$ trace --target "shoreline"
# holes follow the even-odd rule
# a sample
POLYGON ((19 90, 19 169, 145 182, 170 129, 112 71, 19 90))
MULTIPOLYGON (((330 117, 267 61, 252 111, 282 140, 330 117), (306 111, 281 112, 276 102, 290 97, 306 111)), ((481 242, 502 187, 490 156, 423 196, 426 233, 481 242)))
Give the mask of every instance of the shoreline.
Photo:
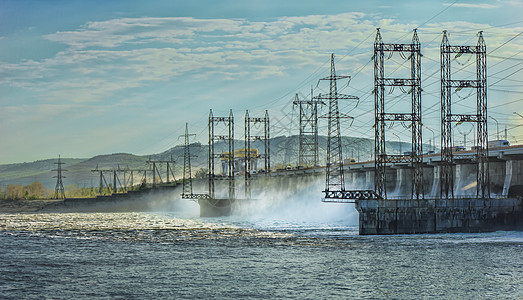
POLYGON ((28 213, 43 212, 54 211, 52 210, 65 207, 64 199, 54 200, 56 199, 44 199, 28 200, 24 199, 16 200, 4 200, 0 200, 0 214, 5 213, 28 213))

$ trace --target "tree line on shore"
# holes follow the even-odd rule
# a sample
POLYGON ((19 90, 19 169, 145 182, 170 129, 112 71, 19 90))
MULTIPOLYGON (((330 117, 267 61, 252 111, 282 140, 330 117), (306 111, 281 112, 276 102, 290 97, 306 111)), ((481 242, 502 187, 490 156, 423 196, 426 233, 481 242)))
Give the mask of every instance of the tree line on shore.
MULTIPOLYGON (((55 194, 55 189, 46 189, 42 183, 38 182, 34 182, 28 185, 14 184, 8 184, 4 189, 0 188, 0 198, 8 200, 18 200, 25 199, 29 200, 44 199, 52 199, 55 194)), ((100 194, 98 188, 90 187, 85 187, 79 188, 77 185, 72 184, 66 185, 64 189, 66 198, 84 198, 94 197, 100 194)), ((110 188, 104 188, 101 194, 111 194, 110 188)))

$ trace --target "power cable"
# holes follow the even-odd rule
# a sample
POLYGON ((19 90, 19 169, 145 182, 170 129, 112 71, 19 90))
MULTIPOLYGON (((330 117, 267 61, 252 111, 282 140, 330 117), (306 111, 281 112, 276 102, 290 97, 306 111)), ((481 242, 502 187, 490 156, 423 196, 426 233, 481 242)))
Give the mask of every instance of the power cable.
POLYGON ((508 75, 503 78, 502 78, 494 83, 493 83, 487 86, 489 87, 493 86, 507 78, 521 71, 522 69, 523 71, 523 68, 521 68, 508 75))
POLYGON ((508 43, 522 34, 523 34, 523 32, 518 33, 516 36, 515 36, 511 38, 499 46, 487 53, 487 55, 489 55, 495 51, 499 49, 508 43))
POLYGON ((446 7, 438 13, 423 23, 416 27, 418 27, 419 28, 431 21, 440 15, 454 5, 459 0, 455 0, 455 1, 446 7))

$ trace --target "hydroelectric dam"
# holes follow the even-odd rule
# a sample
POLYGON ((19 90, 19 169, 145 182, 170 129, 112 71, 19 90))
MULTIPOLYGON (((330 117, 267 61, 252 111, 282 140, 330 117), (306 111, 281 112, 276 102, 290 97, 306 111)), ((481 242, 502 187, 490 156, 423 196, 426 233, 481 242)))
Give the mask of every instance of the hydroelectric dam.
MULTIPOLYGON (((426 192, 424 198, 416 199, 411 198, 412 182, 412 167, 405 163, 392 163, 386 166, 386 187, 389 192, 386 199, 361 198, 353 201, 359 214, 359 234, 391 234, 414 233, 459 232, 481 232, 501 230, 523 230, 523 145, 491 149, 489 153, 491 196, 482 198, 476 196, 476 165, 471 157, 472 151, 463 151, 455 155, 454 183, 453 198, 441 198, 440 187, 441 160, 439 154, 425 155, 423 159, 423 187, 426 192)), ((243 193, 238 192, 238 199, 226 199, 227 187, 226 180, 216 180, 216 188, 223 200, 211 201, 207 199, 199 199, 201 216, 212 216, 232 214, 248 201, 254 201, 256 197, 266 195, 286 195, 290 197, 314 186, 322 185, 325 180, 325 166, 311 168, 295 168, 251 175, 250 182, 253 199, 242 199, 243 193)), ((374 161, 349 163, 344 165, 346 187, 355 190, 373 190, 375 179, 374 161)), ((245 187, 244 176, 236 176, 236 191, 242 191, 245 187)), ((202 180, 195 182, 195 189, 204 189, 207 182, 202 180)), ((310 193, 319 192, 310 189, 310 193)))
POLYGON ((205 217, 229 215, 246 203, 265 193, 287 193, 316 186, 315 182, 324 182, 323 197, 317 201, 354 204, 359 214, 359 234, 398 234, 452 232, 474 232, 523 229, 523 145, 510 146, 506 140, 489 141, 487 123, 487 100, 486 45, 480 30, 476 46, 451 46, 445 30, 440 49, 441 77, 441 140, 440 153, 423 152, 422 133, 426 126, 422 123, 421 102, 421 44, 415 28, 411 43, 401 44, 384 43, 378 27, 372 59, 374 63, 374 87, 371 93, 374 97, 374 149, 368 149, 375 161, 346 163, 343 159, 340 118, 355 119, 338 109, 338 100, 360 100, 355 96, 338 93, 336 81, 351 79, 346 75, 336 75, 334 54, 331 55, 330 75, 319 80, 329 82, 329 92, 314 95, 311 90, 310 99, 300 100, 297 95, 293 105, 299 107, 300 133, 298 162, 296 167, 271 168, 270 129, 268 110, 264 116, 252 117, 246 110, 243 148, 234 145, 234 119, 232 109, 228 116, 215 116, 210 109, 208 123, 208 162, 206 179, 196 179, 191 175, 190 148, 188 124, 185 131, 184 163, 181 199, 198 201, 200 208, 200 216, 205 217), (411 150, 397 153, 386 147, 387 131, 395 122, 402 124, 411 142, 411 150), (452 57, 467 55, 475 59, 475 79, 454 79, 451 67, 452 57), (318 156, 318 109, 322 105, 328 106, 328 113, 323 116, 328 122, 326 163, 320 168, 318 156), (409 77, 386 77, 385 63, 395 53, 410 63, 409 77), (453 128, 464 123, 470 123, 475 131, 474 144, 469 152, 454 139, 453 128), (452 110, 452 95, 464 88, 476 96, 476 104, 461 113, 452 110), (392 112, 386 99, 396 87, 409 97, 409 104, 392 112), (261 169, 256 166, 259 159, 265 163, 261 169), (221 162, 221 173, 217 169, 217 162, 221 162))
MULTIPOLYGON (((423 156, 423 185, 426 195, 420 199, 411 198, 412 182, 412 167, 406 163, 391 163, 386 166, 386 187, 389 192, 386 200, 382 199, 362 198, 353 201, 359 216, 359 234, 388 234, 454 232, 480 232, 502 230, 523 230, 523 144, 507 147, 493 148, 489 150, 489 154, 491 193, 490 197, 482 198, 476 196, 476 165, 471 157, 472 151, 463 151, 455 154, 454 185, 454 198, 441 197, 440 189, 441 173, 441 164, 440 154, 431 154, 423 156)), ((222 176, 217 176, 215 182, 216 192, 214 202, 207 198, 195 199, 200 206, 200 216, 207 217, 233 215, 247 207, 252 207, 277 194, 284 202, 286 198, 293 198, 297 203, 302 195, 318 197, 317 201, 321 202, 321 194, 318 188, 324 186, 326 175, 326 166, 305 168, 290 168, 249 175, 247 181, 244 175, 234 176, 235 186, 235 199, 228 199, 229 182, 222 176), (250 185, 251 199, 245 197, 246 185, 250 185)), ((174 202, 170 209, 177 209, 177 203, 192 200, 182 199, 183 184, 169 184, 151 187, 141 191, 122 193, 86 199, 65 199, 65 205, 72 210, 99 211, 126 211, 153 210, 174 202)), ((354 190, 373 190, 375 182, 375 161, 347 163, 343 165, 346 188, 354 190)), ((205 191, 208 187, 208 179, 193 179, 192 183, 195 192, 205 191)), ((324 202, 324 205, 338 205, 324 202)))

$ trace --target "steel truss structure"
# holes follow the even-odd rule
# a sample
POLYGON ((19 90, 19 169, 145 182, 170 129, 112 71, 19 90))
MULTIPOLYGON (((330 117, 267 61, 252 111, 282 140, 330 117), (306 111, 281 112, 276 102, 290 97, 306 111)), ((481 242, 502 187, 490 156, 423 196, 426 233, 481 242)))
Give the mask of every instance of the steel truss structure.
POLYGON ((228 160, 228 167, 226 179, 229 182, 228 199, 231 200, 235 199, 234 161, 234 124, 232 108, 228 117, 214 117, 211 108, 209 115, 209 123, 208 121, 209 132, 208 173, 209 179, 209 199, 215 199, 215 166, 214 162, 215 158, 224 158, 228 160), (217 141, 225 141, 228 145, 228 150, 227 154, 215 154, 215 145, 217 141), (227 128, 229 134, 223 135, 215 134, 215 127, 221 124, 227 128))
POLYGON ((153 160, 149 159, 147 162, 148 164, 152 164, 153 182, 153 186, 155 186, 159 183, 164 183, 160 173, 160 169, 157 164, 166 164, 166 183, 172 182, 170 180, 170 176, 172 176, 173 181, 175 181, 174 168, 175 161, 171 158, 170 160, 153 160), (156 177, 158 177, 159 181, 160 182, 157 181, 156 177))
POLYGON ((475 160, 477 161, 477 176, 476 197, 490 198, 490 188, 488 154, 487 108, 486 59, 486 47, 481 30, 478 34, 479 38, 476 46, 451 46, 448 41, 447 32, 443 30, 443 39, 440 47, 441 71, 441 162, 442 160, 440 187, 440 198, 454 198, 454 162, 452 146, 452 122, 459 123, 468 122, 475 123, 477 127, 477 139, 475 160), (476 80, 461 80, 451 79, 451 55, 456 53, 456 57, 466 54, 471 54, 476 56, 476 80), (477 99, 476 114, 453 114, 451 109, 452 101, 452 89, 462 89, 469 88, 476 89, 477 99))
POLYGON ((62 175, 62 171, 67 171, 61 168, 63 164, 66 164, 61 161, 60 154, 58 160, 58 161, 53 164, 57 164, 57 169, 56 169, 52 171, 57 171, 57 175, 52 178, 57 178, 57 182, 55 187, 55 191, 53 199, 65 199, 65 192, 62 179, 66 177, 62 175))
POLYGON ((142 174, 141 184, 146 184, 147 182, 147 172, 152 170, 142 169, 130 169, 126 168, 128 169, 119 170, 119 172, 123 172, 124 174, 124 187, 126 188, 135 186, 134 185, 134 173, 137 172, 142 174), (126 177, 128 172, 130 177, 126 177))
POLYGON ((331 54, 331 63, 330 76, 319 80, 328 80, 330 85, 330 90, 328 95, 320 94, 312 99, 327 100, 329 104, 329 111, 327 116, 328 122, 327 154, 326 173, 326 180, 323 202, 342 202, 349 203, 359 199, 365 194, 374 194, 374 191, 346 191, 345 188, 342 152, 340 125, 340 118, 345 117, 340 115, 338 104, 338 99, 351 100, 357 100, 358 97, 349 95, 339 94, 337 90, 337 80, 346 79, 350 80, 350 76, 342 75, 336 75, 334 59, 334 54, 331 54))
POLYGON ((419 199, 424 197, 423 186, 422 147, 421 97, 421 46, 415 29, 411 44, 384 44, 378 27, 374 46, 374 73, 375 115, 375 192, 382 198, 387 199, 385 168, 387 163, 396 162, 404 162, 411 165, 413 174, 412 195, 413 198, 419 199), (410 155, 387 155, 385 147, 386 138, 385 135, 386 122, 395 122, 393 121, 410 122, 411 131, 412 149, 410 155), (385 111, 385 87, 410 87, 410 91, 412 102, 410 113, 389 113, 385 111), (410 78, 389 78, 385 77, 384 66, 384 54, 387 52, 392 53, 398 53, 403 57, 410 60, 410 78))
POLYGON ((309 166, 315 166, 319 164, 318 153, 318 105, 325 105, 324 101, 313 99, 313 90, 311 89, 311 100, 300 100, 297 93, 292 105, 299 107, 299 146, 298 165, 306 167, 309 166))
POLYGON ((188 124, 186 122, 186 127, 184 136, 185 140, 184 147, 184 165, 182 183, 182 190, 181 199, 190 199, 194 200, 205 199, 209 199, 209 194, 193 194, 191 167, 190 141, 190 137, 196 134, 189 134, 188 128, 188 124))
POLYGON ((247 109, 245 116, 245 144, 244 149, 245 159, 244 163, 245 179, 245 195, 246 199, 251 199, 251 186, 250 188, 251 175, 250 171, 253 170, 252 159, 259 158, 264 158, 264 170, 266 175, 268 175, 270 170, 270 130, 269 115, 266 109, 264 117, 250 117, 247 109), (250 151, 251 147, 251 141, 262 141, 264 145, 264 150, 262 154, 253 156, 252 152, 250 151), (258 124, 263 124, 263 135, 251 135, 251 127, 255 127, 258 124))
POLYGON ((143 172, 143 183, 146 183, 147 173, 148 170, 143 170, 135 169, 137 170, 124 169, 120 169, 120 166, 116 169, 99 169, 97 164, 96 169, 90 171, 99 174, 99 193, 103 195, 103 188, 106 187, 112 193, 118 193, 118 184, 120 187, 120 191, 125 192, 128 188, 128 186, 133 187, 133 182, 134 172, 143 172), (112 186, 108 184, 105 178, 104 174, 112 174, 112 186), (123 185, 119 175, 120 172, 124 174, 123 185), (126 174, 130 171, 130 175, 129 179, 126 178, 126 174))

